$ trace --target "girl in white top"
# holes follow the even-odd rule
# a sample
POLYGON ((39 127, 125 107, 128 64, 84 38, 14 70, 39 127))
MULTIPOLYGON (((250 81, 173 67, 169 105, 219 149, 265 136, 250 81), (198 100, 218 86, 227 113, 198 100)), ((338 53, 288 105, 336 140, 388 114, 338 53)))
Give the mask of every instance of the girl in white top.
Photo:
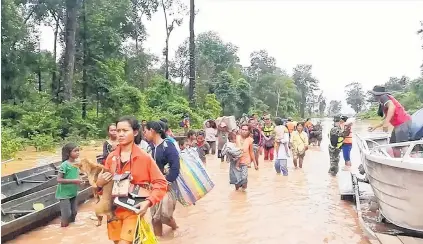
POLYGON ((284 145, 286 145, 289 141, 289 133, 284 133, 284 136, 280 140, 281 145, 278 147, 278 151, 276 152, 275 169, 277 173, 278 174, 282 173, 284 176, 288 176, 287 162, 289 155, 289 151, 287 151, 284 145))
POLYGON ((206 121, 205 126, 205 138, 206 142, 210 145, 211 153, 211 154, 215 155, 216 151, 216 146, 217 128, 216 123, 212 120, 208 120, 210 121, 206 121))

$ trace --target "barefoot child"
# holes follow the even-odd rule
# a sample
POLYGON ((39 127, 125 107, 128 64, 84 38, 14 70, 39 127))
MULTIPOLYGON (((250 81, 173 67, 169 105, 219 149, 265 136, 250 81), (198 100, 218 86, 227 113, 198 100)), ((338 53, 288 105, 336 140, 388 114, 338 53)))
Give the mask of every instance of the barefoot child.
POLYGON ((231 131, 228 135, 228 141, 224 146, 222 150, 222 155, 226 155, 229 159, 229 163, 233 166, 238 170, 240 170, 240 159, 243 153, 243 150, 236 147, 236 143, 237 137, 236 133, 232 132, 231 131))
POLYGON ((281 118, 276 118, 275 121, 276 126, 275 129, 275 147, 276 159, 278 154, 280 146, 283 146, 285 149, 286 156, 289 157, 289 149, 288 144, 289 138, 285 137, 287 133, 288 130, 287 129, 283 124, 283 122, 281 118))
POLYGON ((57 178, 58 185, 56 192, 56 198, 60 200, 61 220, 61 227, 67 227, 71 222, 75 222, 75 220, 77 213, 77 203, 76 199, 78 191, 78 186, 84 182, 79 179, 79 169, 73 165, 73 164, 79 156, 79 148, 73 143, 67 143, 62 149, 62 164, 60 165, 59 172, 57 178))

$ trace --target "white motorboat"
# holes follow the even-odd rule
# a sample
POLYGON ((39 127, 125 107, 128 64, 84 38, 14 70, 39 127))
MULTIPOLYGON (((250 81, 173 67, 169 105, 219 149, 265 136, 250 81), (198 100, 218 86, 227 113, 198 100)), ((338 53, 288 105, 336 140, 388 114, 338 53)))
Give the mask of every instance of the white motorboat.
POLYGON ((375 196, 378 200, 380 213, 391 223, 403 228, 416 231, 423 232, 423 140, 417 141, 412 141, 401 143, 389 144, 389 134, 369 133, 368 136, 357 135, 359 147, 365 172, 375 196), (393 149, 401 153, 401 157, 393 157, 393 149))

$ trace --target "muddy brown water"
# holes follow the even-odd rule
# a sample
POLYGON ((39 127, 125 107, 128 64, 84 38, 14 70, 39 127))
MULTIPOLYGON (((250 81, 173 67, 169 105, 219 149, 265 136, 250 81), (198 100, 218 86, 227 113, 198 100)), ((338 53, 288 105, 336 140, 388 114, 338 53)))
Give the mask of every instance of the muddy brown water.
MULTIPOLYGON (((290 160, 289 165, 289 176, 285 177, 275 173, 272 162, 265 162, 261 159, 259 171, 249 170, 249 187, 247 192, 236 192, 229 183, 228 168, 227 163, 221 163, 214 157, 210 155, 207 162, 207 168, 216 185, 214 189, 203 199, 198 202, 196 206, 188 207, 177 206, 175 217, 180 228, 174 232, 165 228, 165 236, 159 239, 160 243, 166 244, 191 243, 213 244, 217 243, 226 244, 284 243, 301 244, 335 243, 344 244, 364 244, 371 243, 359 227, 356 213, 351 204, 340 200, 339 192, 336 178, 330 177, 327 173, 329 165, 329 157, 327 151, 327 131, 330 127, 330 120, 324 120, 324 139, 321 148, 312 148, 307 153, 303 168, 295 171, 290 160)), ((78 243, 82 244, 109 243, 105 223, 100 227, 95 227, 95 222, 89 218, 93 216, 93 205, 90 201, 80 206, 76 222, 67 228, 60 228, 59 218, 46 225, 23 235, 8 243, 54 243, 69 244, 78 243)), ((101 151, 101 147, 97 145, 83 148, 82 156, 93 157, 101 151)), ((353 147, 352 158, 354 167, 358 167, 360 158, 358 154, 357 147, 353 147)), ((357 131, 364 130, 368 124, 358 122, 355 127, 357 131)), ((7 165, 10 173, 13 166, 12 162, 7 165)), ((341 157, 341 166, 343 162, 341 157)))

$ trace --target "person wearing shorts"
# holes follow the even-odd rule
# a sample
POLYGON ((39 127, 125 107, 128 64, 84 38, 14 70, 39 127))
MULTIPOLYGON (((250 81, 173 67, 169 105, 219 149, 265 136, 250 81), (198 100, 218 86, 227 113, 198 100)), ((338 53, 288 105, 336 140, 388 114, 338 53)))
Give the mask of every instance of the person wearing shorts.
POLYGON ((394 128, 391 134, 390 141, 390 143, 396 143, 409 141, 409 140, 411 136, 411 131, 412 121, 411 119, 407 121, 394 128))
MULTIPOLYGON (((390 143, 396 143, 409 141, 411 137, 411 127, 412 123, 411 116, 407 113, 402 105, 388 92, 386 92, 385 87, 381 86, 375 86, 371 92, 374 96, 374 97, 379 103, 379 111, 382 111, 379 115, 384 117, 383 121, 378 125, 374 127, 369 127, 369 131, 373 131, 378 128, 383 127, 385 131, 386 131, 390 123, 394 127, 390 139, 390 143)), ((401 148, 398 147, 394 149, 394 157, 401 157, 401 148)))

